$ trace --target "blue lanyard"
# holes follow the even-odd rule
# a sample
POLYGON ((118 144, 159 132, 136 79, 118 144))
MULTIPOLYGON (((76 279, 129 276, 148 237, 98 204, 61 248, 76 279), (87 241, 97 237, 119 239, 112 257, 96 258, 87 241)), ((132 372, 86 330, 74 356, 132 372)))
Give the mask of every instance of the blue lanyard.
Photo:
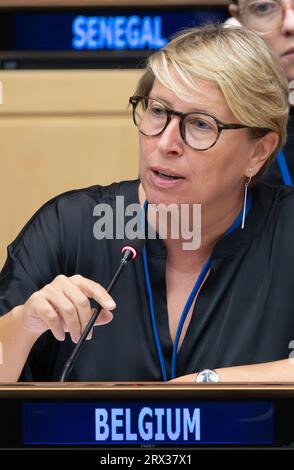
MULTIPOLYGON (((173 346, 172 365, 172 378, 176 378, 176 363, 178 346, 183 327, 191 306, 211 266, 211 257, 209 257, 205 263, 187 300, 179 321, 173 346)), ((154 307, 154 303, 149 272, 146 246, 145 244, 143 251, 143 261, 146 284, 149 300, 149 304, 153 330, 158 355, 164 382, 168 381, 164 358, 159 337, 156 320, 154 307)), ((241 211, 229 229, 225 232, 225 237, 241 226, 242 220, 242 211, 241 211)), ((246 218, 251 208, 252 200, 250 190, 248 193, 246 207, 246 218)), ((146 217, 148 206, 147 199, 144 204, 144 216, 146 217)))
POLYGON ((279 168, 280 173, 284 184, 287 185, 293 186, 293 180, 291 176, 283 150, 280 150, 277 157, 277 161, 279 168))

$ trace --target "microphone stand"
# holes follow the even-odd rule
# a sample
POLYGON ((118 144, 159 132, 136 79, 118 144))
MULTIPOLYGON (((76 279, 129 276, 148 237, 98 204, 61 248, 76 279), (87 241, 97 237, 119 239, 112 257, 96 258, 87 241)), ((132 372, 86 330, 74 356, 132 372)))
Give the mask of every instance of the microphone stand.
MULTIPOLYGON (((103 306, 99 306, 99 307, 95 309, 78 342, 75 346, 71 354, 66 362, 59 379, 60 382, 66 382, 84 342, 92 328, 103 306)), ((127 264, 129 260, 133 258, 133 252, 130 250, 126 250, 120 262, 119 266, 110 283, 107 288, 107 292, 111 292, 123 269, 127 264)))

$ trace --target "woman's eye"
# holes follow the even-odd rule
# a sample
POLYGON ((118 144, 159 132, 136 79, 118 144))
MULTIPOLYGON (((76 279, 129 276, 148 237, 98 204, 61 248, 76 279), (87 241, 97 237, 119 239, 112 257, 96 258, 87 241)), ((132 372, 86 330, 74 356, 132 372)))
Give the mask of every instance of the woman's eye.
POLYGON ((157 116, 161 116, 165 114, 165 109, 160 107, 155 107, 155 106, 151 108, 151 111, 153 115, 157 116))
POLYGON ((211 128, 211 126, 205 121, 201 119, 197 119, 193 121, 191 121, 191 123, 196 129, 203 130, 210 130, 211 128))
POLYGON ((255 4, 253 10, 254 13, 257 14, 262 14, 269 13, 277 9, 277 5, 273 3, 269 3, 265 2, 263 3, 255 4))

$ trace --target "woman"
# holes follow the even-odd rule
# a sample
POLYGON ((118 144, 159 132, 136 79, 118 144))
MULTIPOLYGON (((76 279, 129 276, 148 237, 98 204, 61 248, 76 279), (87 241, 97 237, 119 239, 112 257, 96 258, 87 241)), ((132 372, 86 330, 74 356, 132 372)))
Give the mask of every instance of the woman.
POLYGON ((87 341, 70 376, 70 380, 152 380, 207 381, 291 380, 294 376, 289 357, 289 344, 294 334, 294 323, 292 291, 294 262, 291 246, 294 228, 290 215, 294 207, 293 189, 283 187, 276 189, 255 182, 284 143, 288 109, 287 83, 276 59, 257 35, 237 28, 206 27, 184 31, 163 49, 153 55, 131 101, 135 125, 139 128, 140 150, 140 181, 124 182, 104 188, 97 186, 64 194, 50 201, 31 219, 8 251, 8 258, 0 279, 1 311, 13 310, 2 318, 0 338, 6 350, 6 366, 1 380, 17 380, 31 349, 21 380, 57 380, 66 360, 78 339, 91 312, 88 298, 92 297, 105 308, 103 322, 110 321, 116 303, 112 322, 94 329, 91 341, 87 341), (141 202, 149 225, 160 224, 160 220, 154 218, 154 205, 187 204, 192 213, 194 204, 201 204, 201 243, 199 249, 183 250, 183 238, 174 239, 171 224, 167 223, 167 237, 147 240, 144 255, 127 267, 110 297, 102 287, 108 285, 118 263, 121 240, 98 240, 93 237, 93 212, 98 204, 108 204, 116 210, 116 196, 124 196, 125 205, 141 202), (211 369, 205 373, 198 372, 204 368, 211 369))
MULTIPOLYGON (((236 18, 241 24, 262 36, 276 54, 286 74, 289 84, 290 90, 293 89, 294 71, 294 1, 284 0, 233 0, 229 6, 229 10, 232 16, 236 18)), ((263 180, 272 184, 286 184, 293 185, 294 179, 294 152, 293 95, 293 91, 290 95, 290 102, 291 106, 287 132, 288 136, 287 141, 282 151, 279 155, 276 161, 265 173, 263 180)))

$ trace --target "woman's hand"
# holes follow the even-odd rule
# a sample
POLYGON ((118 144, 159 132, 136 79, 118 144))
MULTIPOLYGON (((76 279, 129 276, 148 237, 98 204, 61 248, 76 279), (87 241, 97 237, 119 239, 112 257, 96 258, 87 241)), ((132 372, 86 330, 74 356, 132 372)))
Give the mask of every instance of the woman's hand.
MULTIPOLYGON (((63 341, 65 338, 65 333, 69 332, 73 342, 77 343, 86 325, 93 314, 93 310, 90 305, 89 298, 92 298, 103 307, 94 325, 102 325, 111 321, 113 317, 111 312, 116 306, 114 301, 105 289, 99 284, 80 275, 75 275, 71 277, 67 277, 63 275, 58 275, 52 282, 30 296, 26 303, 23 306, 23 324, 25 329, 33 332, 41 334, 50 329, 57 340, 63 341)), ((93 331, 91 331, 87 339, 91 339, 93 331)))

